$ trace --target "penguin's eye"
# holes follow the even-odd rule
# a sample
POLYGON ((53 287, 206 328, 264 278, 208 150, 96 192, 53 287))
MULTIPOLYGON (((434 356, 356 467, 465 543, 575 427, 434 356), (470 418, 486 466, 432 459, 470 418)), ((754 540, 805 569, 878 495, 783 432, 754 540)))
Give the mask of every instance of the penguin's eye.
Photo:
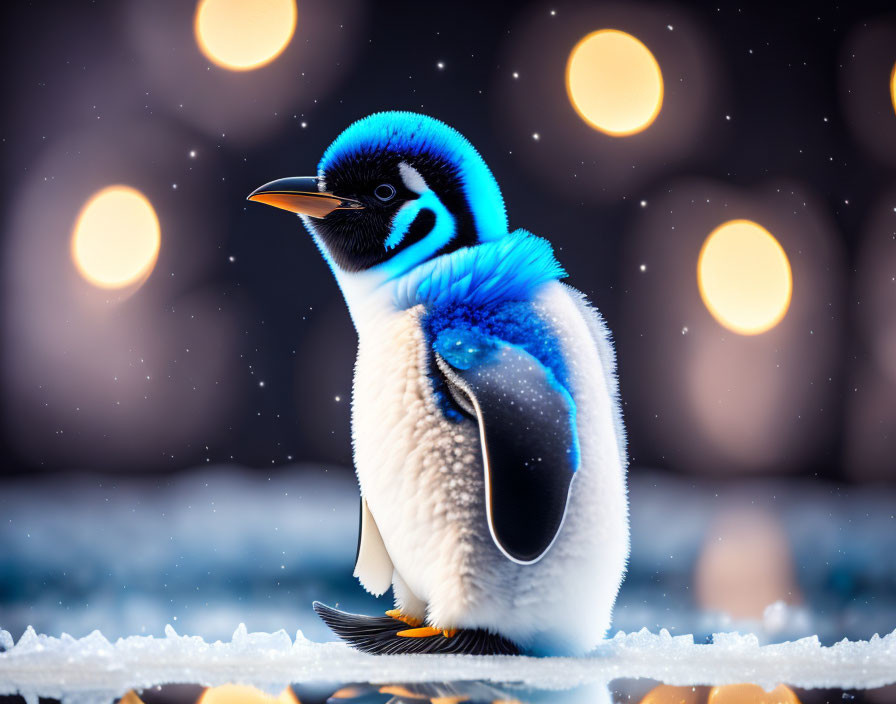
POLYGON ((391 184, 385 183, 377 186, 374 190, 374 194, 380 201, 387 202, 394 198, 396 194, 396 189, 391 184))

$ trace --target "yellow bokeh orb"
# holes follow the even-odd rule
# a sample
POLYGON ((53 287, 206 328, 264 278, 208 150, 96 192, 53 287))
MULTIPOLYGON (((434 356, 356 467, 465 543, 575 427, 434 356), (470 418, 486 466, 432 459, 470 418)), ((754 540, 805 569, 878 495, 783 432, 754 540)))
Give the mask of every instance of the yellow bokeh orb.
POLYGON ((566 69, 566 87, 569 98, 576 111, 589 125, 611 136, 628 136, 642 131, 652 124, 661 110, 664 90, 661 70, 652 52, 637 38, 623 31, 612 29, 603 29, 589 34, 577 43, 570 54, 566 69))
POLYGON ((892 71, 891 69, 890 83, 890 87, 891 99, 895 113, 896 111, 896 64, 895 62, 892 71))
POLYGON ((217 65, 230 70, 243 71, 259 68, 274 60, 286 47, 292 38, 296 27, 297 11, 295 0, 200 0, 197 6, 194 26, 197 43, 205 56, 217 65))
POLYGON ((641 699, 640 704, 705 704, 705 692, 697 687, 685 686, 672 686, 663 684, 654 688, 641 699))
POLYGON ((198 704, 299 704, 298 700, 289 686, 277 696, 273 696, 251 686, 232 684, 227 684, 216 687, 212 687, 205 690, 199 699, 198 704))
POLYGON ((710 233, 703 245, 698 258, 697 275, 700 294, 706 306, 717 321, 730 330, 745 335, 754 335, 767 331, 779 323, 788 311, 792 293, 792 274, 788 257, 775 237, 762 226, 750 220, 731 220, 720 225, 710 233))
POLYGON ((71 255, 78 270, 87 281, 101 288, 121 288, 145 279, 155 266, 160 246, 160 225, 154 208, 142 193, 128 186, 114 185, 103 189, 92 196, 82 209, 77 219, 71 240, 71 255))
POLYGON ((758 685, 750 684, 736 684, 713 687, 707 699, 707 704, 800 704, 798 697, 788 686, 781 684, 771 691, 767 691, 758 685))

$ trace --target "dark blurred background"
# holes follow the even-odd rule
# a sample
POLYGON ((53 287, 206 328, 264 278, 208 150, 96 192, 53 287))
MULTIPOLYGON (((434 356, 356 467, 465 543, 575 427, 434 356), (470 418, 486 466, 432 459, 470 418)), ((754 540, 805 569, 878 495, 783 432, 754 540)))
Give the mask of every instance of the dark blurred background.
POLYGON ((324 148, 349 122, 380 109, 424 111, 456 127, 478 147, 503 188, 512 227, 524 227, 553 241, 573 283, 601 309, 616 337, 632 461, 688 474, 787 473, 856 481, 896 478, 896 120, 888 85, 896 54, 896 15, 882 4, 701 6, 670 3, 436 3, 431 6, 343 1, 299 4, 296 33, 281 55, 256 70, 230 71, 203 56, 194 35, 194 4, 185 2, 13 3, 3 10, 8 84, 3 117, 3 472, 13 474, 53 471, 174 472, 206 462, 272 467, 297 460, 350 464, 349 413, 354 334, 336 285, 301 224, 285 214, 247 204, 245 194, 274 177, 313 173, 324 148), (782 243, 794 273, 792 305, 781 323, 763 334, 744 337, 717 324, 700 300, 695 272, 700 244, 718 224, 738 217, 757 221, 782 243), (664 107, 650 128, 629 137, 610 137, 582 121, 564 91, 564 68, 571 49, 586 33, 606 26, 628 31, 649 46, 664 74, 664 107), (78 274, 68 245, 80 210, 95 192, 117 183, 140 190, 158 214, 162 238, 158 261, 142 285, 100 289, 78 274))
MULTIPOLYGON (((600 308, 615 336, 632 466, 633 562, 617 616, 624 628, 667 626, 709 631, 720 623, 681 618, 683 604, 764 621, 771 633, 816 632, 819 623, 762 606, 781 600, 843 617, 828 623, 828 636, 862 636, 896 626, 893 501, 896 460, 896 18, 891 3, 817 3, 529 2, 507 3, 298 2, 295 34, 281 37, 283 21, 261 35, 286 44, 281 54, 253 70, 230 70, 219 54, 256 29, 223 13, 199 47, 196 2, 22 2, 4 5, 2 27, 7 83, 0 133, 2 156, 2 424, 0 608, 13 632, 27 621, 51 630, 160 631, 163 621, 201 603, 157 594, 211 582, 230 607, 189 623, 195 633, 230 632, 248 602, 260 628, 276 628, 290 608, 334 587, 300 542, 320 524, 337 532, 339 588, 361 600, 350 576, 355 524, 349 417, 355 335, 334 280, 297 218, 244 200, 253 188, 277 177, 313 174, 324 148, 352 121, 382 109, 423 111, 457 128, 479 149, 503 189, 511 224, 551 239, 573 283, 600 308), (662 110, 646 129, 621 138, 595 129, 573 108, 564 78, 571 51, 590 31, 619 29, 644 42, 663 74, 662 110), (742 335, 712 315, 698 285, 697 260, 708 235, 731 220, 750 220, 780 242, 793 280, 778 322, 742 335), (158 218, 160 247, 120 275, 98 272, 71 242, 77 234, 126 238, 153 223, 146 201, 158 218), (116 184, 144 209, 113 212, 110 225, 78 215, 116 184), (295 511, 340 512, 337 525, 288 515, 295 511), (149 593, 137 618, 125 596, 139 584, 149 593), (159 550, 139 565, 128 562, 129 550, 159 550), (321 477, 339 488, 309 502, 321 477), (870 602, 876 609, 863 619, 844 608, 870 602), (731 574, 749 605, 729 599, 731 574), (307 487, 304 503, 284 500, 307 487)), ((733 302, 751 313, 752 295, 733 302)))

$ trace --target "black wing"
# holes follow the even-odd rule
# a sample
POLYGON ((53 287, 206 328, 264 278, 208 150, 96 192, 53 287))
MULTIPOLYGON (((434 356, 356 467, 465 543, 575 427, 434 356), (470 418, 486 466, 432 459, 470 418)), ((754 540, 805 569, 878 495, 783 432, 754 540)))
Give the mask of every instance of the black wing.
POLYGON ((524 564, 536 562, 549 550, 559 532, 564 519, 572 481, 579 464, 579 450, 575 416, 575 403, 568 391, 557 381, 552 371, 523 349, 515 345, 492 340, 479 348, 488 350, 453 365, 436 350, 436 363, 457 403, 478 420, 484 466, 487 514, 490 531, 497 546, 511 560, 524 564))

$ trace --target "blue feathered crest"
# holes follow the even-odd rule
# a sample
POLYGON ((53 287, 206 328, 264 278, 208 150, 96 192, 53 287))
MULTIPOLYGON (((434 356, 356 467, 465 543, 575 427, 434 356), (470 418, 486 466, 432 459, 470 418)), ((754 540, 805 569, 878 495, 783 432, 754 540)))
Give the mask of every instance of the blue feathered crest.
POLYGON ((497 183, 488 167, 480 155, 467 139, 454 129, 440 121, 426 115, 401 111, 374 113, 354 123, 341 133, 325 152, 318 166, 319 175, 325 176, 328 167, 360 154, 393 153, 411 159, 416 155, 428 154, 444 160, 455 167, 463 183, 463 190, 473 216, 480 241, 494 240, 507 235, 507 220, 503 198, 497 183))

